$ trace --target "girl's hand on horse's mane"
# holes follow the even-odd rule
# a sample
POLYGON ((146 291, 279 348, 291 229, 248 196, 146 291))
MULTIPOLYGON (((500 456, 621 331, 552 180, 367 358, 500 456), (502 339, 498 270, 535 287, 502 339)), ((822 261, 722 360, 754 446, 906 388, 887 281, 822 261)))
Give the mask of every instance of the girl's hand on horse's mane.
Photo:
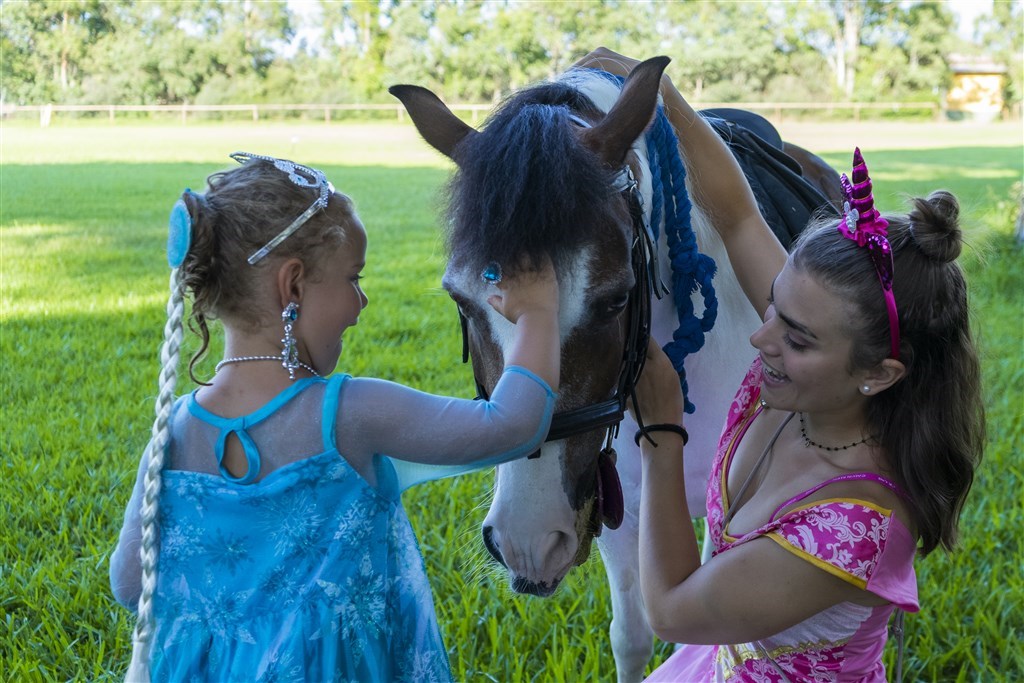
POLYGON ((682 424, 683 414, 683 397, 678 374, 667 356, 657 343, 652 338, 648 345, 645 366, 636 386, 637 406, 630 402, 628 409, 635 419, 638 407, 644 424, 682 424))
POLYGON ((512 323, 517 323, 521 316, 532 313, 543 313, 557 319, 559 308, 559 293, 557 277, 550 259, 545 256, 538 269, 532 269, 526 260, 516 269, 515 273, 506 275, 496 286, 497 292, 488 297, 487 301, 495 310, 512 323))

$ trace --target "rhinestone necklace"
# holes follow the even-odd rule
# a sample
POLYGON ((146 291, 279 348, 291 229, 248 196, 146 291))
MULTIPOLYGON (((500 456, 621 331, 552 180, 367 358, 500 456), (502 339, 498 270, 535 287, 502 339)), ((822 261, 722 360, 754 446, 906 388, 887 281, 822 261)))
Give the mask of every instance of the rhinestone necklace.
POLYGON ((806 446, 811 446, 828 451, 842 451, 859 445, 867 441, 869 437, 865 437, 858 441, 842 446, 827 446, 816 442, 810 439, 807 434, 804 414, 800 412, 800 432, 806 446))
MULTIPOLYGON (((228 364, 255 361, 277 361, 281 363, 282 367, 287 367, 280 356, 274 356, 265 355, 261 356, 247 356, 227 358, 219 362, 215 367, 215 374, 224 366, 228 364)), ((310 366, 299 360, 298 366, 304 368, 316 377, 320 377, 320 374, 310 366)))

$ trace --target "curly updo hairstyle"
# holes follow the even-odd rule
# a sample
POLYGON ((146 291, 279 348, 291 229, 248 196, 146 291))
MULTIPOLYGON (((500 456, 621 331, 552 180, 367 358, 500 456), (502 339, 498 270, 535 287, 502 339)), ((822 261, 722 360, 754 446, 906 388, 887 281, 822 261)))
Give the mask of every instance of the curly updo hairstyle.
POLYGON ((208 321, 227 318, 240 323, 254 325, 260 323, 249 301, 258 290, 261 272, 286 259, 299 257, 313 281, 322 276, 322 260, 345 240, 347 227, 356 219, 351 199, 339 192, 331 193, 327 207, 316 213, 295 232, 274 248, 267 257, 251 266, 247 258, 266 244, 306 210, 318 196, 318 190, 297 185, 269 161, 254 159, 234 169, 213 174, 207 178, 208 189, 204 196, 186 192, 182 197, 192 217, 192 245, 179 270, 179 279, 182 289, 193 301, 188 327, 199 336, 201 344, 188 366, 190 375, 195 382, 194 367, 208 349, 210 339, 208 321))

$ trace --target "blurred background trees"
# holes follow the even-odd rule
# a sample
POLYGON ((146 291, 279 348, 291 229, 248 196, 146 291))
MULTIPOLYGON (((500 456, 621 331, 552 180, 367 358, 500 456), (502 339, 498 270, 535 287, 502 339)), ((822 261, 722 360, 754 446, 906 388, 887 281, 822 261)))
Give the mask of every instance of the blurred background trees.
POLYGON ((940 101, 951 82, 950 55, 976 55, 1006 67, 1006 106, 1019 108, 1022 92, 1022 0, 998 0, 964 32, 946 2, 823 0, 815 2, 749 2, 585 0, 530 2, 515 0, 290 0, 286 2, 193 0, 3 0, 0 4, 0 97, 9 104, 346 103, 390 102, 385 88, 396 82, 414 82, 437 90, 450 102, 490 102, 527 83, 555 76, 593 46, 604 45, 635 56, 671 55, 671 76, 695 101, 800 102, 940 101))

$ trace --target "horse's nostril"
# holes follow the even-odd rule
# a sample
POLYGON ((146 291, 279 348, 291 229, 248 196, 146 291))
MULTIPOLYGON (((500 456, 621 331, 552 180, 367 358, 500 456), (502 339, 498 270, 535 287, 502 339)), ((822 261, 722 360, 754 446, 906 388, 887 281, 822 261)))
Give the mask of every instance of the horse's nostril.
POLYGON ((576 552, 576 535, 561 531, 552 531, 547 533, 536 549, 537 556, 541 559, 544 567, 555 568, 566 567, 576 552))
POLYGON ((493 539, 493 526, 484 526, 482 529, 482 535, 484 544, 491 557, 503 566, 507 566, 505 563, 500 551, 495 543, 493 539))

